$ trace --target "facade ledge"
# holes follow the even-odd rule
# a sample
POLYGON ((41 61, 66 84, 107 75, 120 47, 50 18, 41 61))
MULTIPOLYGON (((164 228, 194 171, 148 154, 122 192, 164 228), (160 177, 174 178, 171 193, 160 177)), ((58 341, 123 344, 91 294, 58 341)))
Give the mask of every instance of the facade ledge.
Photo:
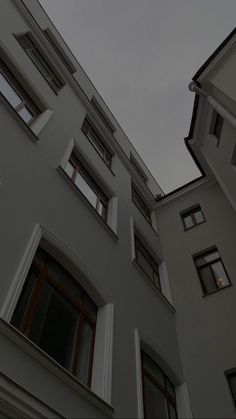
POLYGON ((165 297, 165 295, 160 292, 158 288, 154 285, 145 273, 140 267, 136 261, 136 259, 132 257, 131 261, 133 265, 141 274, 146 280, 150 286, 153 290, 163 302, 173 314, 176 310, 169 300, 165 297))
POLYGON ((4 335, 25 351, 28 354, 52 373, 69 386, 75 391, 82 397, 97 408, 102 412, 109 417, 113 417, 114 412, 114 408, 109 404, 102 399, 89 388, 54 360, 14 327, 10 324, 6 322, 3 318, 0 318, 0 333, 4 335))

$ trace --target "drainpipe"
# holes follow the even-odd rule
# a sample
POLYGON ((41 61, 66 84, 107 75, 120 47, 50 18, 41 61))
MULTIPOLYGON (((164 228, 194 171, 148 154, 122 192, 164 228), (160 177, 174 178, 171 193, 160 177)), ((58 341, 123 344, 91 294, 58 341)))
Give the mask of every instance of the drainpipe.
POLYGON ((188 87, 191 92, 194 92, 200 95, 200 96, 204 96, 206 99, 212 106, 224 119, 228 121, 230 125, 234 128, 236 128, 236 118, 226 109, 217 101, 211 96, 201 88, 198 86, 196 82, 192 81, 191 81, 188 87))

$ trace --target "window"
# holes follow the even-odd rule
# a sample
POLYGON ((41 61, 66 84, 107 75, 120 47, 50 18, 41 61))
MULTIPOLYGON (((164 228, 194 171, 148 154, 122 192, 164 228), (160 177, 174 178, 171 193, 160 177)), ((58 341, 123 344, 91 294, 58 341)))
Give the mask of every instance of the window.
POLYGON ((97 113, 108 129, 111 133, 112 134, 114 133, 115 129, 115 128, 109 119, 104 112, 102 108, 99 103, 93 95, 91 102, 93 106, 97 113))
POLYGON ((233 399, 233 400, 236 406, 236 371, 233 372, 228 374, 227 372, 226 375, 231 392, 233 399))
POLYGON ((146 185, 147 182, 147 178, 146 176, 135 159, 131 153, 130 155, 130 161, 135 170, 146 185))
POLYGON ((205 218, 202 211, 200 206, 198 205, 195 206, 181 213, 181 217, 183 222, 184 228, 186 230, 187 230, 198 225, 199 224, 203 223, 205 220, 205 218))
POLYGON ((160 281, 158 264, 155 260, 150 254, 141 242, 139 238, 135 235, 135 258, 138 265, 149 278, 156 287, 160 290, 161 290, 161 286, 160 281))
POLYGON ((217 145, 219 145, 219 142, 223 125, 224 120, 223 120, 222 116, 215 111, 214 110, 212 117, 211 125, 210 129, 210 133, 214 135, 218 140, 217 145))
POLYGON ((144 201, 140 195, 137 191, 135 187, 132 184, 132 199, 135 204, 139 210, 149 223, 150 225, 151 223, 151 216, 150 211, 144 201))
POLYGON ((72 276, 55 260, 41 248, 38 248, 25 282, 22 291, 11 320, 12 324, 52 358, 87 385, 90 386, 91 380, 94 345, 97 311, 97 307, 91 299, 72 276))
POLYGON ((72 152, 69 160, 65 168, 65 171, 75 185, 81 192, 90 203, 93 206, 104 221, 107 221, 108 209, 108 199, 94 180, 78 159, 76 155, 72 152))
POLYGON ((111 168, 112 158, 112 156, 105 146, 97 133, 90 122, 89 122, 87 118, 85 118, 81 129, 82 131, 86 136, 92 144, 105 163, 109 168, 111 168))
POLYGON ((41 112, 37 106, 18 82, 12 73, 2 60, 0 58, 0 92, 27 125, 30 125, 41 112))
POLYGON ((231 284, 217 248, 213 248, 213 249, 194 257, 195 264, 199 275, 204 294, 207 295, 213 292, 217 291, 230 285, 231 284))
POLYGON ((231 164, 234 166, 236 166, 236 142, 233 149, 233 151, 231 160, 231 164))
POLYGON ((141 353, 142 371, 143 390, 144 412, 144 417, 147 418, 163 419, 166 418, 177 418, 176 398, 175 394, 175 390, 173 384, 167 376, 162 370, 146 353, 142 351, 141 353))
POLYGON ((44 53, 40 47, 33 38, 30 33, 23 34, 25 35, 16 36, 16 38, 19 43, 33 62, 55 93, 56 93, 64 86, 64 82, 61 79, 56 73, 52 66, 48 62, 48 60, 44 53))
POLYGON ((61 46, 54 36, 50 29, 48 27, 45 31, 44 29, 44 34, 50 44, 55 51, 58 55, 65 66, 72 75, 76 70, 75 66, 73 65, 69 59, 65 54, 62 47, 61 46))

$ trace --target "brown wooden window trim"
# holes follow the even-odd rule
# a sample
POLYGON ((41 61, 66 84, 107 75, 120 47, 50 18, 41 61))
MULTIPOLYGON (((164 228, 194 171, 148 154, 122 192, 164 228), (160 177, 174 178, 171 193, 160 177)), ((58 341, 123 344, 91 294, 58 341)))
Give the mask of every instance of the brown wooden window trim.
POLYGON ((90 298, 80 285, 77 285, 81 292, 80 300, 78 301, 70 296, 65 289, 54 280, 52 275, 48 273, 46 263, 48 259, 54 259, 45 252, 46 257, 43 268, 35 259, 32 263, 28 275, 32 272, 36 273, 37 278, 31 294, 29 297, 29 302, 23 317, 20 329, 19 329, 25 336, 29 335, 34 315, 40 296, 40 292, 42 289, 44 284, 48 282, 51 285, 78 311, 79 315, 75 333, 75 345, 72 356, 72 367, 68 369, 73 375, 76 375, 77 366, 80 353, 79 349, 82 326, 85 322, 91 326, 92 334, 91 346, 89 356, 89 367, 87 385, 91 387, 93 357, 96 327, 96 320, 89 314, 85 308, 85 301, 90 298))
POLYGON ((6 81, 19 97, 22 101, 20 104, 15 107, 13 107, 6 97, 0 92, 1 95, 17 113, 20 118, 28 125, 29 127, 40 114, 42 112, 34 102, 18 81, 15 77, 11 71, 3 61, 0 57, 0 72, 6 81), (32 116, 30 120, 26 123, 24 120, 19 113, 24 107, 29 111, 32 116))
POLYGON ((69 159, 69 162, 72 166, 74 170, 70 178, 76 187, 82 194, 92 206, 103 220, 107 223, 108 211, 108 206, 109 200, 98 185, 94 180, 77 157, 73 151, 69 159), (85 181, 97 196, 96 208, 92 205, 83 193, 76 184, 75 182, 77 173, 78 173, 82 176, 85 181), (103 216, 99 214, 99 203, 101 202, 105 210, 105 214, 103 218, 103 216))
POLYGON ((204 293, 204 297, 215 293, 229 287, 229 286, 233 286, 230 279, 223 262, 218 250, 217 247, 215 247, 208 250, 205 252, 201 252, 201 253, 194 256, 193 257, 200 281, 202 289, 204 293), (218 262, 220 262, 225 272, 227 278, 229 282, 230 283, 222 287, 219 287, 216 280, 213 269, 212 269, 211 265, 218 262), (204 267, 209 267, 211 272, 212 277, 214 280, 217 288, 209 292, 207 292, 205 287, 204 284, 204 279, 202 278, 201 271, 204 267), (196 265, 196 260, 201 257, 207 256, 209 254, 216 252, 220 255, 219 256, 212 260, 208 262, 203 263, 200 267, 196 265))
POLYGON ((45 54, 33 37, 31 33, 27 31, 27 33, 19 35, 14 35, 16 39, 29 57, 56 95, 58 93, 65 84, 65 83, 62 79, 57 73, 49 62, 45 54), (47 77, 45 73, 49 74, 47 77), (36 59, 35 61, 34 56, 36 59))
POLYGON ((206 222, 206 218, 205 218, 204 214, 200 205, 196 205, 186 210, 185 210, 182 212, 180 214, 182 221, 184 229, 184 231, 187 231, 193 228, 206 222), (190 215, 193 225, 189 227, 188 228, 185 222, 185 218, 189 217, 190 215), (197 212, 201 212, 203 219, 202 221, 198 222, 195 216, 196 211, 197 212))
POLYGON ((139 239, 136 234, 134 238, 135 244, 135 259, 137 263, 140 268, 146 275, 156 288, 161 292, 162 292, 161 287, 159 271, 158 263, 156 261, 151 255, 146 248, 139 239), (140 252, 147 262, 151 268, 152 272, 152 277, 148 275, 148 273, 143 269, 142 264, 139 263, 138 252, 140 252), (158 280, 158 284, 156 284, 155 279, 155 273, 158 280))
POLYGON ((148 208, 143 199, 137 190, 134 185, 131 185, 132 196, 132 200, 135 205, 141 213, 145 218, 148 223, 152 226, 151 215, 149 208, 148 208), (139 205, 138 203, 139 201, 139 205))
POLYGON ((112 160, 112 155, 104 144, 96 130, 93 125, 88 119, 87 117, 86 117, 82 125, 81 130, 104 162, 109 169, 111 170, 112 160), (91 135, 94 139, 94 140, 90 137, 90 133, 91 133, 91 135), (97 149, 100 148, 100 151, 97 149), (97 142, 97 146, 96 148, 96 144, 97 142))
POLYGON ((168 404, 167 402, 168 417, 171 418, 169 407, 169 404, 171 404, 176 414, 176 418, 178 418, 177 408, 176 397, 173 397, 168 390, 167 383, 167 379, 172 387, 174 393, 175 395, 175 391, 174 386, 171 381, 160 367, 151 359, 147 353, 142 350, 141 351, 141 366, 142 376, 143 396, 144 414, 144 418, 148 419, 147 414, 147 406, 145 394, 145 382, 144 377, 146 376, 158 390, 160 390, 164 396, 167 400, 168 404), (163 388, 163 385, 158 382, 146 369, 145 371, 144 362, 144 357, 145 357, 149 358, 152 362, 156 364, 159 370, 162 372, 164 380, 165 385, 163 388))

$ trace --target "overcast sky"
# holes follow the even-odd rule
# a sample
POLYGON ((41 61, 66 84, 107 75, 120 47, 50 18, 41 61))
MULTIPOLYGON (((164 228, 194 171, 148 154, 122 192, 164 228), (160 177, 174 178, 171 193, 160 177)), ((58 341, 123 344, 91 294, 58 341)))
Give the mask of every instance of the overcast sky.
POLYGON ((188 134, 194 97, 187 87, 192 77, 201 65, 234 28, 236 17, 236 0, 59 0, 39 0, 86 72, 160 185, 166 193, 197 177, 199 173, 184 145, 183 138, 188 134))

